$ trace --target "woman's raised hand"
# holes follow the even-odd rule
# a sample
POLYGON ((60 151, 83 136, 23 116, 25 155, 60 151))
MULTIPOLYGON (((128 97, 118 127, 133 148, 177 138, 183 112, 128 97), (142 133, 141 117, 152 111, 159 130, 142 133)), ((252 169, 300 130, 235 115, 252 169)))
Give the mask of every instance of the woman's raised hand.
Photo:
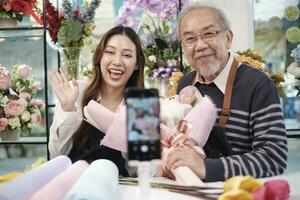
POLYGON ((72 82, 69 82, 66 77, 63 71, 59 70, 60 71, 53 71, 50 83, 52 87, 52 88, 56 95, 60 103, 63 110, 66 111, 74 111, 76 110, 75 103, 79 95, 79 89, 78 84, 76 80, 72 80, 72 82))

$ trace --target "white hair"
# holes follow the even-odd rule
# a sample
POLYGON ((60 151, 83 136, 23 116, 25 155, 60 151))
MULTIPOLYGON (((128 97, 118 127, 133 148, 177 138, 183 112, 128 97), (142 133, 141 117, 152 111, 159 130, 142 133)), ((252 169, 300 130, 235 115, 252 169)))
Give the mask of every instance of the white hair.
POLYGON ((197 2, 199 3, 194 3, 190 4, 187 8, 182 11, 179 16, 177 22, 176 33, 177 31, 177 37, 180 38, 180 28, 183 17, 193 10, 209 9, 213 11, 218 17, 220 21, 220 22, 224 29, 230 29, 230 25, 229 21, 224 13, 221 9, 217 8, 216 8, 214 4, 209 2, 200 2, 202 3, 197 2))

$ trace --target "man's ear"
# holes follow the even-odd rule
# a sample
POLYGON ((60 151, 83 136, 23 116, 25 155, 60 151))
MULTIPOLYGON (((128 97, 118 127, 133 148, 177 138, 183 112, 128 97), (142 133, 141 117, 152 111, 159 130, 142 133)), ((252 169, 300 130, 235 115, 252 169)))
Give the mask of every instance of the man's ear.
POLYGON ((227 41, 226 45, 227 49, 230 49, 232 44, 233 37, 233 33, 230 29, 229 31, 227 31, 226 35, 227 41))

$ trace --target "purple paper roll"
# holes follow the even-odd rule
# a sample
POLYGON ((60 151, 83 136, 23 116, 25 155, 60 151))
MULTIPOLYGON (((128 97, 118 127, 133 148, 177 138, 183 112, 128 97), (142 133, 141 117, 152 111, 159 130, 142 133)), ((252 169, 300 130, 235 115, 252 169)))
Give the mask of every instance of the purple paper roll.
POLYGON ((28 199, 33 200, 42 200, 40 199, 47 200, 58 200, 63 199, 63 198, 66 193, 80 177, 87 168, 88 168, 89 164, 85 161, 80 160, 82 161, 78 161, 71 166, 66 170, 57 176, 53 179, 47 184, 33 195, 33 196, 28 199))
POLYGON ((59 174, 67 169, 72 163, 70 159, 66 156, 59 156, 30 171, 22 175, 17 177, 11 181, 7 183, 0 185, 0 200, 20 200, 27 199, 33 194, 48 183, 50 181, 59 174))

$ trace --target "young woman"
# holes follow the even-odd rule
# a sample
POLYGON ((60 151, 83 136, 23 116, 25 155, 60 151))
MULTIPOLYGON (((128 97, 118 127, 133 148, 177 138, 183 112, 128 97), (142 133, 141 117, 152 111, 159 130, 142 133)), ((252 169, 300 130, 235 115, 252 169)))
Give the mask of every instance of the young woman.
POLYGON ((97 159, 103 158, 111 160, 118 166, 120 174, 124 176, 128 175, 125 165, 125 161, 121 152, 104 146, 100 146, 100 142, 105 134, 83 120, 83 107, 87 105, 90 100, 94 100, 114 112, 117 111, 119 106, 123 104, 124 92, 127 87, 143 87, 143 83, 144 79, 143 74, 145 61, 139 37, 131 28, 119 26, 116 26, 107 32, 101 40, 95 52, 93 59, 93 79, 88 83, 84 81, 76 81, 68 82, 65 75, 62 71, 53 72, 51 84, 59 102, 56 107, 53 122, 50 128, 49 150, 52 158, 59 155, 68 155, 73 162, 80 159, 84 159, 90 162, 97 159))

